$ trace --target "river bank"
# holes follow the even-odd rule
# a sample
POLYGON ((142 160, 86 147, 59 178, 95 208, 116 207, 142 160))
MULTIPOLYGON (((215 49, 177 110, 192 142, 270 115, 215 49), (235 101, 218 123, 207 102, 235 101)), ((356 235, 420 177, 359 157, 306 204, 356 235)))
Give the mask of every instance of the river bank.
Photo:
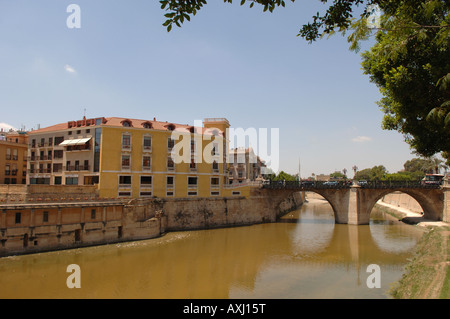
POLYGON ((450 225, 446 222, 425 220, 421 214, 407 209, 379 201, 376 205, 387 213, 401 221, 411 225, 423 228, 425 232, 417 245, 415 255, 409 262, 401 279, 393 285, 390 292, 394 299, 450 299, 450 247, 449 243, 450 235, 450 225))

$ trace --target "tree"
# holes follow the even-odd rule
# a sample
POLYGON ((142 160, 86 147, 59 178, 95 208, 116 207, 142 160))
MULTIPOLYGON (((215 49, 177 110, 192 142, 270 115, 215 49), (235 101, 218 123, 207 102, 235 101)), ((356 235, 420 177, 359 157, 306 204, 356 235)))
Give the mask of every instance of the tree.
POLYGON ((406 141, 416 153, 428 157, 442 151, 444 157, 450 149, 450 91, 446 84, 450 79, 450 53, 449 46, 450 38, 448 25, 450 20, 448 13, 450 9, 450 2, 442 0, 412 1, 403 0, 390 7, 385 6, 387 10, 381 21, 381 29, 377 32, 375 45, 368 51, 362 54, 363 60, 362 64, 364 71, 379 88, 384 97, 377 103, 384 113, 382 128, 388 130, 396 130, 404 135, 406 141), (431 26, 447 26, 441 28, 431 26))
POLYGON ((383 165, 378 165, 380 166, 375 166, 371 168, 364 169, 356 173, 354 179, 358 180, 379 181, 384 180, 387 173, 388 173, 386 169, 383 165))
POLYGON ((433 162, 429 159, 423 158, 414 158, 410 160, 409 160, 404 163, 404 171, 407 172, 421 172, 425 174, 426 173, 432 173, 435 166, 433 162))
POLYGON ((330 178, 341 179, 345 179, 343 180, 347 179, 347 176, 341 172, 337 171, 335 172, 330 174, 330 178))

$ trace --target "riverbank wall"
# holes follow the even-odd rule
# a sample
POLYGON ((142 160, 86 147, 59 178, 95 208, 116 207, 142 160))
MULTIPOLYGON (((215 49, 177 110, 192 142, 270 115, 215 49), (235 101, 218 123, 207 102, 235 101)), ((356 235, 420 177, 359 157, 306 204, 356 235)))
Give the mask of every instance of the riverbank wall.
POLYGON ((6 204, 0 205, 1 214, 0 221, 0 257, 12 255, 32 253, 122 242, 155 238, 160 236, 166 232, 239 226, 270 222, 274 222, 281 216, 301 206, 305 199, 304 193, 296 192, 288 194, 268 191, 254 186, 248 196, 197 198, 166 198, 136 199, 128 201, 113 200, 107 201, 90 199, 71 202, 61 201, 27 203, 10 201, 6 204))

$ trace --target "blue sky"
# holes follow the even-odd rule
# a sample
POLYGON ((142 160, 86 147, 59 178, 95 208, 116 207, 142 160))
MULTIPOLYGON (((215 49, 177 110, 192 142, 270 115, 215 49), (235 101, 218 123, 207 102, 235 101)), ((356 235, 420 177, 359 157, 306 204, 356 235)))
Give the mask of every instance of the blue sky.
MULTIPOLYGON (((325 9, 319 1, 301 1, 265 14, 260 8, 241 7, 238 1, 231 5, 219 0, 213 0, 180 29, 175 27, 169 34, 162 25, 165 20, 158 0, 113 1, 99 0, 43 0, 37 1, 1 0, 0 8, 0 104, 3 111, 0 121, 16 127, 35 128, 82 118, 86 108, 86 117, 115 116, 161 120, 188 125, 207 117, 226 117, 235 128, 278 128, 280 133, 280 169, 292 173, 297 173, 300 159, 302 177, 346 169, 352 177, 352 165, 361 169, 384 164, 390 173, 402 169, 405 161, 415 157, 399 133, 381 130, 382 113, 376 105, 381 96, 377 88, 362 71, 360 55, 348 50, 346 39, 339 35, 310 44, 296 35, 302 24, 308 22, 317 11, 325 9), (81 29, 69 29, 66 24, 68 6, 73 3, 81 7, 81 29)), ((368 49, 373 42, 368 41, 362 48, 368 49)))

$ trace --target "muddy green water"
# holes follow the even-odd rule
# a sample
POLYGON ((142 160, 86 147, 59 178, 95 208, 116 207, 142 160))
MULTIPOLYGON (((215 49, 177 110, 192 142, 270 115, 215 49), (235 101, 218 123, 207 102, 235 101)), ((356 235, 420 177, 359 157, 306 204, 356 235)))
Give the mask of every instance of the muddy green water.
POLYGON ((0 258, 0 298, 276 298, 390 298, 388 291, 393 283, 401 278, 404 268, 422 234, 417 228, 397 222, 379 211, 373 211, 370 225, 358 226, 335 224, 330 205, 322 201, 312 200, 300 209, 288 214, 276 223, 230 228, 169 233, 160 238, 149 240, 30 255, 0 258), (67 267, 70 263, 79 265, 81 288, 68 288, 66 282, 68 276, 67 267), (373 273, 366 271, 369 264, 377 264, 380 268, 381 288, 367 288, 367 278, 373 273))

